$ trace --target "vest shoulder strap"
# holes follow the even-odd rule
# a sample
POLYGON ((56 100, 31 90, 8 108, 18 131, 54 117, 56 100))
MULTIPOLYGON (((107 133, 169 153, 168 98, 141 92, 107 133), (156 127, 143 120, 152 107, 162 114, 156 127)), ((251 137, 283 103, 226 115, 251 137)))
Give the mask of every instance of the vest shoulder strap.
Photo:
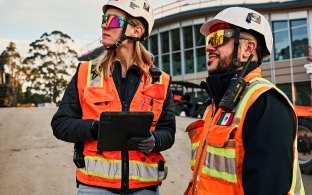
POLYGON ((78 79, 78 84, 79 84, 83 87, 89 86, 90 87, 103 87, 103 70, 99 75, 96 71, 96 64, 93 63, 93 61, 89 61, 87 62, 81 63, 79 70, 78 79))
POLYGON ((292 108, 293 108, 292 104, 286 95, 279 89, 273 84, 267 80, 266 79, 257 77, 253 79, 249 82, 248 86, 243 93, 241 99, 238 104, 235 110, 235 119, 236 124, 238 124, 243 115, 243 113, 249 109, 251 105, 255 102, 260 95, 269 90, 272 89, 276 90, 289 104, 292 108))
POLYGON ((80 63, 79 70, 78 69, 77 85, 78 89, 82 89, 86 86, 87 82, 87 78, 88 70, 90 62, 91 61, 88 61, 80 63))

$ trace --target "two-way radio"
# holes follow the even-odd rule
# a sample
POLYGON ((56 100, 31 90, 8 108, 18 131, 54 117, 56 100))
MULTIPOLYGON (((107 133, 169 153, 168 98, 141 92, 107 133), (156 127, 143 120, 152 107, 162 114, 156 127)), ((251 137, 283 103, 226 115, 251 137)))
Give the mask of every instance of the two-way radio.
POLYGON ((246 64, 240 75, 238 75, 232 78, 230 83, 225 93, 220 102, 219 107, 222 108, 227 111, 232 111, 238 102, 240 98, 242 93, 247 85, 247 84, 243 77, 244 77, 248 67, 253 57, 253 54, 251 54, 248 59, 246 64))
POLYGON ((162 73, 158 68, 153 66, 153 67, 150 68, 149 71, 152 77, 152 84, 159 82, 160 78, 160 77, 162 73))

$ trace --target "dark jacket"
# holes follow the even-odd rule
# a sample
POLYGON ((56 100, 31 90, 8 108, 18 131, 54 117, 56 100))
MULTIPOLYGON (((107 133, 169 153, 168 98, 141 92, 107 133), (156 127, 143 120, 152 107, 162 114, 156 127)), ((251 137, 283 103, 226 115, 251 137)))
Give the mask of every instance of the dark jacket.
MULTIPOLYGON (((58 110, 53 117, 51 123, 54 135, 59 139, 68 142, 72 142, 72 143, 84 141, 92 138, 90 130, 91 125, 94 120, 82 120, 82 112, 78 95, 77 86, 77 71, 70 82, 65 92, 58 110)), ((156 141, 154 151, 158 152, 163 151, 171 147, 174 142, 174 137, 176 129, 173 98, 170 87, 168 87, 167 97, 164 103, 161 115, 156 126, 156 129, 153 134, 154 134, 156 141)), ((127 111, 137 88, 141 77, 141 73, 136 65, 132 65, 127 72, 126 78, 123 79, 121 75, 121 66, 119 62, 116 62, 113 73, 113 77, 119 96, 123 103, 122 108, 127 111)))
MULTIPOLYGON (((292 147, 295 140, 296 130, 296 121, 294 120, 292 108, 290 106, 281 95, 274 90, 269 90, 260 96, 249 109, 244 122, 243 131, 243 143, 245 151, 245 156, 243 160, 243 186, 245 195, 278 195, 287 194, 291 186, 292 181, 293 151, 292 147)), ((208 85, 211 92, 210 96, 214 97, 217 106, 230 82, 230 79, 236 74, 230 73, 226 73, 222 75, 214 75, 207 78, 208 85)))

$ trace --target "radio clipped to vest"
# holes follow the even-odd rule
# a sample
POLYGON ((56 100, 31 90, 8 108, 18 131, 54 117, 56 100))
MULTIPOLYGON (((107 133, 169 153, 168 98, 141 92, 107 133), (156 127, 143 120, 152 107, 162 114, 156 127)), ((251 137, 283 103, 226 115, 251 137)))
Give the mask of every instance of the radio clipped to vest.
POLYGON ((153 67, 150 68, 149 71, 152 77, 152 84, 153 84, 160 81, 160 77, 162 73, 158 68, 153 66, 153 67))
POLYGON ((252 53, 249 57, 245 66, 241 73, 231 79, 231 81, 225 93, 220 102, 219 107, 220 107, 227 111, 232 111, 238 102, 244 89, 246 88, 247 84, 243 77, 244 77, 247 69, 253 57, 253 55, 252 53))

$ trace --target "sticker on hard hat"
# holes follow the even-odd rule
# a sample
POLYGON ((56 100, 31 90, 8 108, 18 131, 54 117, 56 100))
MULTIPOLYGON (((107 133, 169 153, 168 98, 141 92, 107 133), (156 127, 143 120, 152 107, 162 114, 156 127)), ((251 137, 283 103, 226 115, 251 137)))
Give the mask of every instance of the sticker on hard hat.
POLYGON ((261 23, 261 16, 257 14, 250 12, 252 13, 248 13, 246 20, 248 23, 252 23, 250 22, 253 21, 259 24, 261 23))
POLYGON ((144 4, 143 9, 147 11, 148 13, 150 9, 150 7, 145 1, 144 4))
POLYGON ((138 5, 132 2, 130 2, 130 6, 129 7, 133 9, 140 8, 138 5))

